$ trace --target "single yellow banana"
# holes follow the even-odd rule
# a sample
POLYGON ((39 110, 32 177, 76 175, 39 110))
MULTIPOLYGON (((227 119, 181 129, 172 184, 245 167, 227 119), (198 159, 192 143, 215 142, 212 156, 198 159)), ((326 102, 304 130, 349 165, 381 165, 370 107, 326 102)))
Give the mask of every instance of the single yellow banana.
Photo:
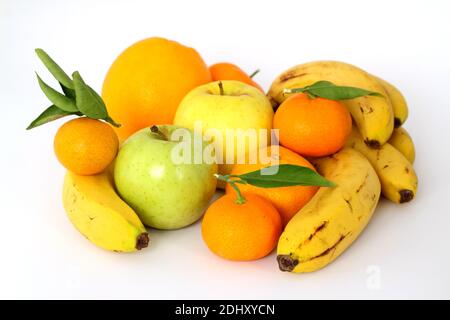
POLYGON ((331 156, 313 160, 314 164, 319 172, 328 179, 336 183, 336 187, 330 188, 322 187, 308 203, 288 223, 278 242, 277 259, 280 270, 298 273, 315 271, 327 265, 337 258, 361 233, 369 221, 380 197, 380 182, 372 166, 364 156, 352 148, 345 148, 331 156))
POLYGON ((308 86, 320 80, 327 80, 332 82, 337 85, 350 86, 357 87, 380 93, 385 97, 372 96, 368 96, 342 101, 348 108, 353 118, 364 137, 365 142, 371 147, 376 148, 387 142, 392 133, 394 122, 393 112, 390 100, 382 85, 369 74, 362 70, 352 65, 340 62, 330 61, 318 61, 295 66, 280 74, 272 84, 268 94, 273 106, 276 107, 284 101, 288 96, 284 93, 284 88, 289 89, 308 86))
POLYGON ((77 175, 71 172, 66 173, 63 190, 63 201, 64 207, 70 220, 79 231, 88 239, 99 247, 109 250, 121 252, 131 252, 147 247, 149 240, 148 233, 136 214, 115 192, 111 172, 108 171, 98 175, 88 176, 77 175))
POLYGON ((415 148, 414 143, 411 137, 407 131, 403 127, 394 129, 392 136, 388 142, 389 143, 404 155, 407 160, 412 164, 414 163, 415 159, 415 148))
POLYGON ((392 107, 394 115, 394 127, 397 128, 401 126, 406 120, 408 116, 408 108, 407 103, 404 97, 400 91, 396 87, 390 83, 378 77, 373 76, 382 85, 386 92, 391 102, 392 107))
POLYGON ((376 150, 367 147, 363 141, 361 136, 356 127, 353 127, 352 132, 345 145, 357 150, 367 157, 377 173, 381 183, 381 188, 383 196, 396 203, 402 203, 411 201, 415 196, 417 191, 418 181, 417 176, 413 167, 409 161, 403 156, 401 152, 388 143, 385 144, 376 150))

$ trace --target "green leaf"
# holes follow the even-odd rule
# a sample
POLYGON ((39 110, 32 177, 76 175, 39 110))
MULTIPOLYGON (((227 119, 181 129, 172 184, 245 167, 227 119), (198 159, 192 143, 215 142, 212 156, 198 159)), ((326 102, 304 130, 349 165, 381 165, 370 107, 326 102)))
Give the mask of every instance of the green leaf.
POLYGON ((360 88, 348 86, 338 86, 328 81, 321 80, 311 85, 302 88, 286 89, 285 92, 290 93, 299 93, 303 92, 311 96, 324 98, 332 100, 345 100, 352 99, 364 96, 374 96, 383 97, 383 95, 377 92, 370 91, 360 88))
POLYGON ((33 121, 30 124, 26 129, 29 130, 54 120, 70 115, 79 114, 78 112, 68 112, 63 110, 59 108, 54 105, 52 105, 49 107, 43 112, 33 121))
POLYGON ((80 75, 78 71, 77 71, 72 74, 73 78, 76 96, 76 105, 81 112, 85 115, 90 118, 97 119, 104 119, 108 117, 108 114, 104 103, 100 96, 91 88, 86 84, 80 75))
POLYGON ((104 119, 102 120, 104 120, 112 125, 112 126, 117 127, 121 127, 121 124, 115 122, 111 117, 108 116, 104 119))
POLYGON ((336 185, 320 175, 310 168, 296 165, 286 164, 282 164, 278 166, 278 171, 274 174, 262 174, 261 170, 264 170, 264 172, 275 171, 277 166, 268 167, 248 173, 243 174, 236 176, 243 180, 244 183, 250 184, 258 187, 267 188, 294 186, 315 186, 332 187, 336 185))
POLYGON ((65 95, 69 98, 70 98, 74 100, 76 99, 76 95, 74 90, 66 87, 61 83, 60 84, 60 85, 65 95))
POLYGON ((56 106, 61 109, 68 112, 74 112, 78 111, 77 106, 74 100, 65 96, 49 86, 44 82, 42 80, 39 76, 40 75, 36 74, 41 89, 49 100, 56 106))
POLYGON ((38 48, 34 50, 39 58, 47 68, 49 71, 55 78, 57 80, 61 83, 61 85, 69 89, 74 89, 73 81, 54 60, 42 49, 38 48))
POLYGON ((94 98, 97 100, 97 103, 101 104, 106 111, 106 106, 103 100, 99 94, 91 87, 88 85, 87 85, 94 98))

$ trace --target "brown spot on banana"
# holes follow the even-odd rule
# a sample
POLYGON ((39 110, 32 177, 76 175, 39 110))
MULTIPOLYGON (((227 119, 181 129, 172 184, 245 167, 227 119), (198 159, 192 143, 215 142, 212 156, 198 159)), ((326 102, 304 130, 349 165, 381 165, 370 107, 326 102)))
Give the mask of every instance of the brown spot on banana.
POLYGON ((351 199, 344 199, 347 204, 349 208, 351 213, 353 213, 353 207, 351 203, 351 199))
POLYGON ((316 234, 327 226, 328 222, 329 221, 324 221, 322 224, 315 228, 314 232, 308 237, 307 241, 310 241, 316 234))
POLYGON ((279 81, 279 83, 283 83, 295 78, 300 77, 307 75, 307 73, 297 73, 293 71, 289 72, 288 72, 280 76, 279 81))
POLYGON ((303 263, 306 262, 311 261, 313 260, 324 256, 335 250, 338 245, 351 233, 347 233, 346 235, 341 235, 337 242, 335 244, 328 248, 324 251, 318 255, 311 258, 305 261, 303 261, 303 263))
POLYGON ((367 173, 363 181, 360 186, 356 189, 356 193, 359 193, 363 187, 366 183, 369 176, 369 174, 367 173))

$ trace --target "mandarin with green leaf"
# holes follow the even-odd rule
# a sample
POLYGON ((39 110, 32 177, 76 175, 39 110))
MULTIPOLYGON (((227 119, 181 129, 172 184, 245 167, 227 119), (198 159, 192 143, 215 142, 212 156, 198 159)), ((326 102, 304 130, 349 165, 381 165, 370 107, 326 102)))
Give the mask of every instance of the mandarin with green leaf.
POLYGON ((318 157, 330 155, 338 151, 342 148, 351 132, 352 126, 352 121, 350 113, 347 109, 341 102, 318 97, 315 98, 303 93, 293 95, 284 101, 279 107, 274 115, 273 126, 275 129, 279 129, 279 140, 282 145, 304 156, 318 157))
POLYGON ((277 243, 282 230, 282 225, 280 215, 273 205, 267 200, 257 195, 249 193, 243 195, 245 200, 239 200, 240 196, 235 193, 231 193, 223 196, 211 204, 204 216, 202 223, 202 236, 204 241, 210 250, 217 255, 228 260, 241 261, 257 260, 271 253, 277 243))

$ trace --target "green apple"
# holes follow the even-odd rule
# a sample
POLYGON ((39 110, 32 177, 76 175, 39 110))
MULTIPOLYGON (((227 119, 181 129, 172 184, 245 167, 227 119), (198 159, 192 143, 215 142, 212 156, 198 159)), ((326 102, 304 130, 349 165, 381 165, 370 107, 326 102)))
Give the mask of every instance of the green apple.
MULTIPOLYGON (((232 166, 238 160, 237 140, 242 133, 235 131, 230 134, 231 129, 240 129, 244 130, 253 129, 257 131, 267 131, 264 141, 257 135, 257 145, 251 143, 248 137, 244 138, 246 144, 245 151, 247 155, 255 150, 270 144, 270 129, 272 128, 273 112, 271 104, 265 95, 259 90, 254 87, 238 81, 216 81, 195 88, 186 95, 181 102, 177 110, 174 120, 174 124, 195 130, 201 130, 204 135, 207 130, 213 129, 221 135, 221 157, 223 158, 218 160, 220 174, 226 174, 230 173, 232 166), (226 159, 233 159, 230 164, 226 159), (232 151, 234 151, 230 157, 229 153, 232 151), (228 145, 233 142, 232 146, 228 145), (199 122, 201 126, 197 125, 199 122)), ((219 181, 219 186, 224 187, 222 186, 219 181)))
MULTIPOLYGON (((176 126, 154 126, 150 128, 144 128, 127 139, 121 147, 115 162, 114 177, 117 190, 120 195, 137 213, 145 225, 160 229, 178 229, 191 224, 201 217, 216 189, 216 180, 217 166, 214 162, 210 164, 203 162, 199 163, 174 161, 174 155, 182 142, 172 139, 172 133, 180 128, 176 126)), ((191 136, 193 132, 187 129, 182 129, 191 136)))

